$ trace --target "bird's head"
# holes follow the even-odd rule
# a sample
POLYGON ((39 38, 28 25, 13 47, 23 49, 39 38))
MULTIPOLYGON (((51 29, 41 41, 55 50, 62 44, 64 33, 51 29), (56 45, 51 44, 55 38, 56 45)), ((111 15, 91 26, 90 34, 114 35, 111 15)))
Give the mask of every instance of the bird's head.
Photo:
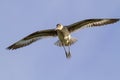
POLYGON ((57 24, 56 26, 56 30, 62 30, 63 29, 63 25, 61 24, 57 24))

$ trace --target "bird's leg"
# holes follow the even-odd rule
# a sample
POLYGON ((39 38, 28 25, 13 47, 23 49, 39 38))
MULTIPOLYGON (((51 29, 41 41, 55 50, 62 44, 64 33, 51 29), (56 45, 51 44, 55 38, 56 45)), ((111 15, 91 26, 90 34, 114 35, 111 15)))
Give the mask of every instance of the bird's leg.
POLYGON ((68 52, 69 58, 71 57, 70 46, 69 44, 68 48, 68 52))
POLYGON ((67 58, 67 52, 65 48, 65 46, 63 46, 66 56, 67 58))
POLYGON ((69 51, 67 53, 66 49, 64 45, 63 46, 66 56, 66 58, 70 58, 71 56, 70 51, 70 47, 68 45, 69 51))

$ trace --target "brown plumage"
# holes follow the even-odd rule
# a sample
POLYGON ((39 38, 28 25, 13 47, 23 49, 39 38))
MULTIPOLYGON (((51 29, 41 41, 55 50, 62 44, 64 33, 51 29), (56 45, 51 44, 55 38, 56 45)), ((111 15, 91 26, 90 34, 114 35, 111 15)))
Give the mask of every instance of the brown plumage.
MULTIPOLYGON (((64 46, 62 47, 67 46, 68 46, 68 47, 77 41, 77 39, 71 37, 70 33, 71 35, 71 33, 76 31, 77 30, 88 27, 103 26, 103 25, 112 24, 120 20, 120 19, 115 19, 117 18, 111 19, 107 18, 105 19, 88 19, 81 21, 75 23, 67 26, 64 26, 60 24, 57 24, 57 25, 56 29, 51 29, 38 31, 33 33, 29 35, 17 42, 8 47, 7 49, 11 49, 12 50, 26 46, 40 39, 47 37, 54 37, 58 36, 59 40, 54 44, 58 46, 64 46)), ((67 53, 66 49, 64 47, 65 53, 66 51, 66 57, 68 58, 71 56, 69 56, 70 54, 70 52, 67 53), (67 54, 68 54, 69 53, 69 54, 68 56, 67 54)))

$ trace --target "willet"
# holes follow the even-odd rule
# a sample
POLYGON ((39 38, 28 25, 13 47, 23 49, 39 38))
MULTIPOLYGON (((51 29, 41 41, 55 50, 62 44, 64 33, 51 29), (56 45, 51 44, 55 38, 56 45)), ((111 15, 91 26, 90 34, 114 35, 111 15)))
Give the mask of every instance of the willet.
POLYGON ((55 45, 62 47, 63 47, 66 55, 66 58, 70 58, 71 56, 70 50, 70 46, 78 40, 76 39, 71 37, 71 33, 77 30, 79 30, 83 28, 90 27, 101 26, 114 23, 120 20, 120 19, 114 18, 109 19, 111 18, 109 18, 105 18, 107 19, 88 19, 74 23, 70 25, 64 26, 62 24, 58 24, 56 25, 56 29, 50 29, 38 31, 31 34, 22 39, 8 47, 7 49, 11 49, 12 50, 26 46, 40 39, 48 37, 57 37, 57 35, 59 40, 56 42, 55 41, 55 45), (66 46, 68 49, 69 50, 66 50, 66 46))

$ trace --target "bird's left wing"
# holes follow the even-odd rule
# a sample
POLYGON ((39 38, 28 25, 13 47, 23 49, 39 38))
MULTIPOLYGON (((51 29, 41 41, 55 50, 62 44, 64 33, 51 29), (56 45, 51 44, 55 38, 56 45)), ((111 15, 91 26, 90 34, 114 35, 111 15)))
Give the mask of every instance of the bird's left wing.
POLYGON ((67 27, 70 33, 82 28, 91 27, 100 26, 114 23, 120 20, 118 17, 118 19, 116 18, 111 19, 108 18, 104 19, 88 19, 74 23, 70 25, 64 27, 67 27))
POLYGON ((56 33, 55 29, 47 29, 49 30, 44 30, 35 32, 31 34, 20 40, 12 45, 6 48, 8 49, 12 49, 12 50, 22 47, 26 46, 40 39, 47 37, 53 37, 57 36, 57 31, 56 33))

